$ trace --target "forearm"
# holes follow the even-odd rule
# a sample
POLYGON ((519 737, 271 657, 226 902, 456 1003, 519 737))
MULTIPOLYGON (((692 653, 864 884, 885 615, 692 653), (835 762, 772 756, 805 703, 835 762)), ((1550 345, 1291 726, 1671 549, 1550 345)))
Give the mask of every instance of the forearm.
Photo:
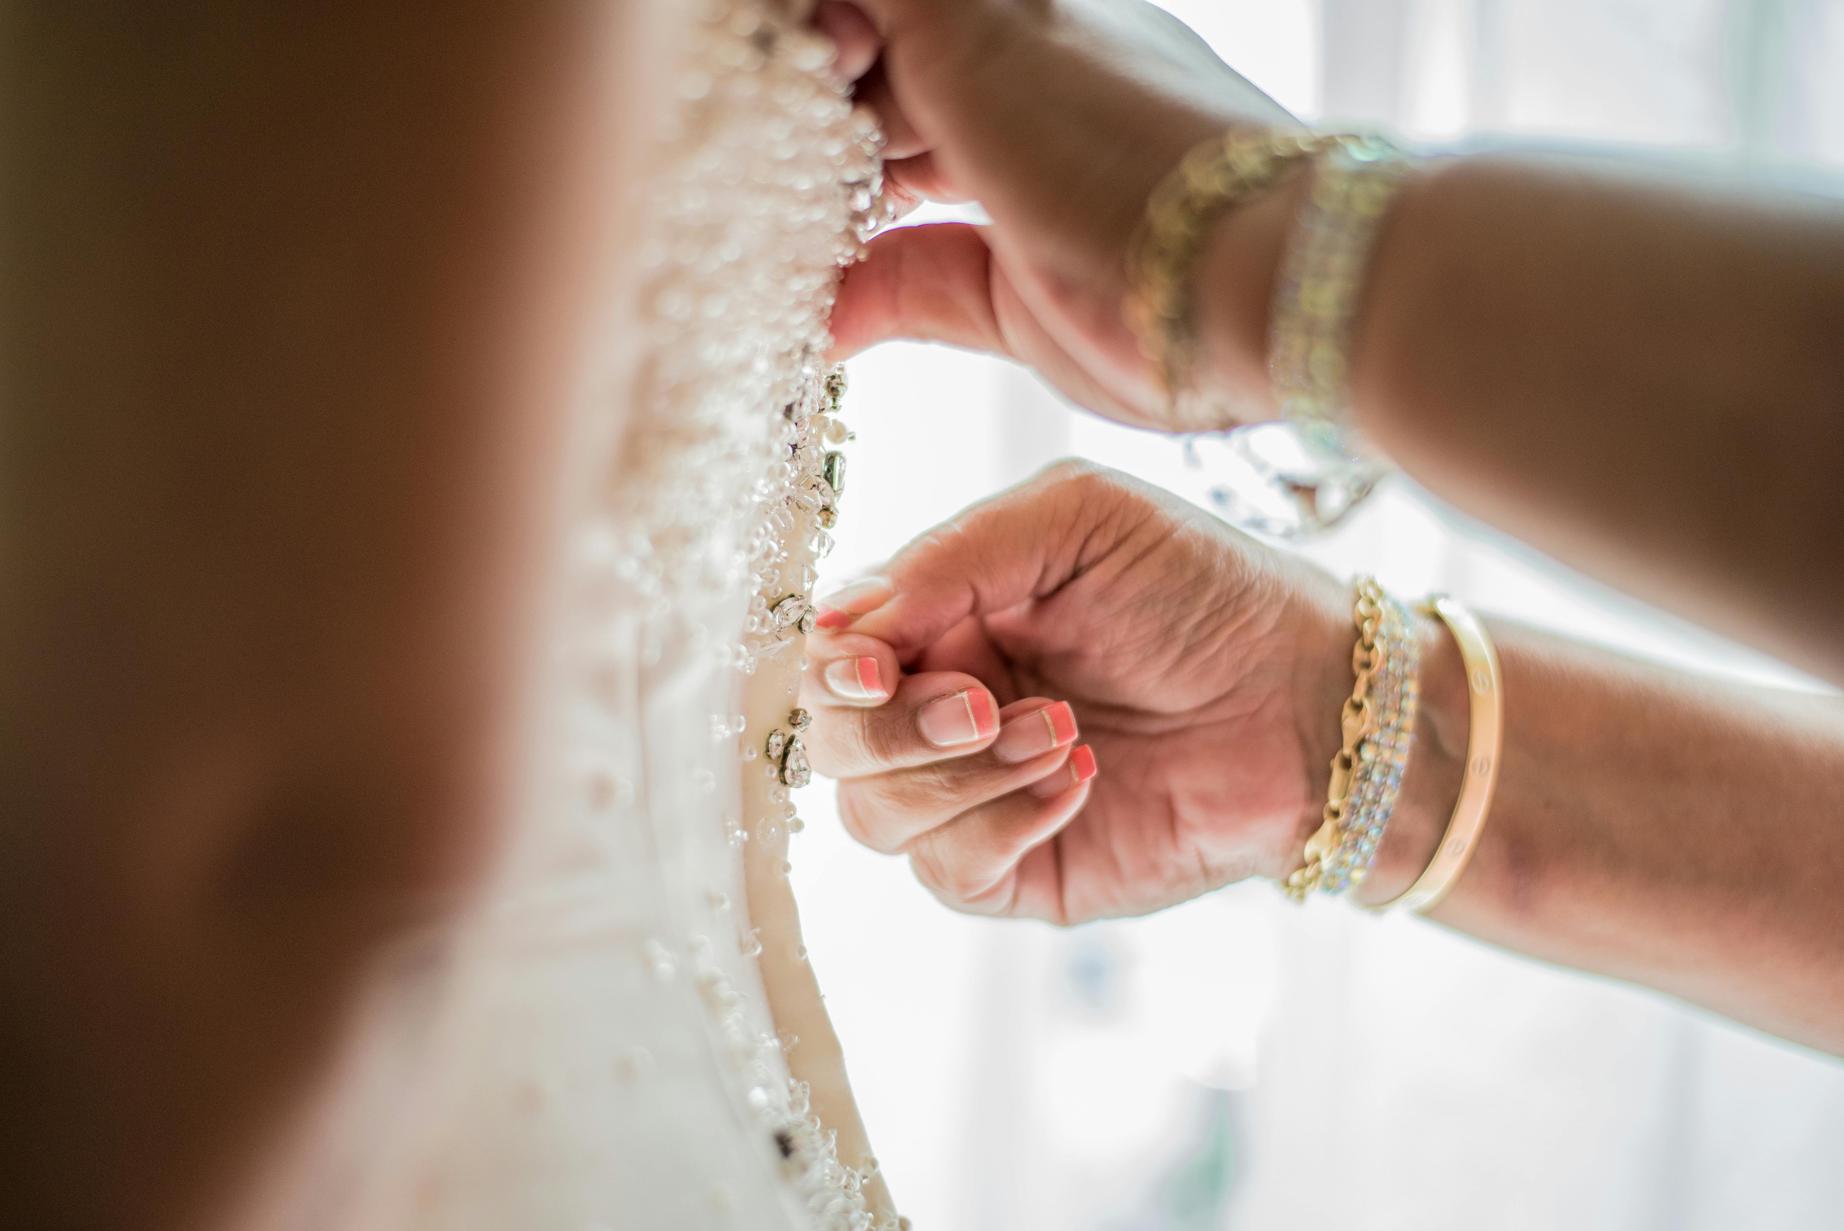
POLYGON ((1790 200, 1777 204, 1739 200, 1567 163, 1460 159, 1411 192, 1379 257, 1356 371, 1361 422, 1410 472, 1468 510, 1620 585, 1843 679, 1844 550, 1835 534, 1844 510, 1844 208, 1790 200))
MULTIPOLYGON (((1358 425, 1412 475, 1444 499, 1579 567, 1819 671, 1844 680, 1844 552, 1834 531, 1844 518, 1844 208, 1790 198, 1777 203, 1754 201, 1580 162, 1475 157, 1436 161, 1401 194, 1381 237, 1365 291, 1352 365, 1358 425)), ((1239 387, 1262 385, 1267 301, 1301 188, 1298 182, 1232 217, 1213 251, 1202 312, 1221 340, 1215 354, 1223 378, 1239 387)))
MULTIPOLYGON (((1694 680, 1508 623, 1493 621, 1504 673, 1505 731, 1497 791, 1481 843, 1453 892, 1431 912, 1432 919, 1533 956, 1651 986, 1784 1036, 1834 1051, 1844 1049, 1844 811, 1835 789, 1844 779, 1844 710, 1834 701, 1694 680)), ((1453 808, 1469 729, 1464 672, 1451 638, 1438 622, 1425 618, 1422 728, 1402 803, 1359 900, 1371 905, 1399 894, 1426 866, 1453 808)))

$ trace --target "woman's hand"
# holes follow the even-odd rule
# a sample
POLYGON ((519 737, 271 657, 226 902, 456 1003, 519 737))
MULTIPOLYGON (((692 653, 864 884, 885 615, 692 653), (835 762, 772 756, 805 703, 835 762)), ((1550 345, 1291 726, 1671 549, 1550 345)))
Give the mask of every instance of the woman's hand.
POLYGON ((1065 463, 921 538, 893 559, 883 574, 828 599, 810 653, 802 703, 819 715, 809 739, 815 769, 841 779, 841 812, 849 833, 878 851, 908 853, 922 882, 951 906, 974 912, 1037 917, 1063 923, 1152 911, 1249 875, 1285 876, 1316 820, 1323 787, 1313 784, 1335 744, 1339 688, 1348 692, 1348 621, 1338 585, 1282 559, 1165 493, 1106 471, 1065 463))
MULTIPOLYGON (((897 188, 922 198, 979 201, 992 226, 941 225, 896 229, 872 242, 866 260, 848 274, 833 321, 842 355, 892 337, 925 338, 1007 355, 1032 367, 1080 405, 1136 425, 1171 429, 1164 394, 1124 323, 1125 255, 1149 194, 1194 144, 1237 125, 1294 126, 1290 116, 1227 67, 1186 26, 1141 0, 861 0, 883 41, 882 57, 859 83, 859 95, 880 113, 889 137, 889 171, 897 188)), ((1229 393, 1260 397, 1267 299, 1292 205, 1281 195, 1239 213, 1220 239, 1239 288, 1209 332, 1231 342, 1204 358, 1229 393)), ((846 47, 841 71, 854 72, 865 63, 862 18, 847 5, 821 7, 820 20, 846 47)))

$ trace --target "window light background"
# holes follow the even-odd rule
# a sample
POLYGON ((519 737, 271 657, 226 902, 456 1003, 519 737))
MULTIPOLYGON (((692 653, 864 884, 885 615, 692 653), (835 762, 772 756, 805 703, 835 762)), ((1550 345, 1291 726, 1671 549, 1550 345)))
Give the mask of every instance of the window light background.
MULTIPOLYGON (((812 788, 794 860, 808 939, 887 1178, 920 1231, 1199 1231, 1206 1228, 1724 1230, 1839 1226, 1844 1208, 1844 1066, 1647 994, 1518 959, 1412 919, 1371 919, 1331 901, 1296 910, 1265 884, 1240 885, 1153 918, 1068 929, 958 917, 936 904, 897 861, 856 848, 839 832, 829 786, 812 788)), ((1235 67, 1304 117, 1379 125, 1427 142, 1593 144, 1714 158, 1753 178, 1804 176, 1833 193, 1844 158, 1844 0, 1168 0, 1235 67)), ((859 436, 829 581, 869 569, 916 533, 1062 455, 1085 455, 1194 496, 1202 490, 1175 443, 1074 414, 1024 372, 944 349, 899 344, 855 361, 847 412, 859 436)), ((1702 670, 1798 684, 1774 664, 1581 581, 1450 517, 1399 486, 1309 555, 1341 575, 1369 569, 1402 593, 1444 588, 1473 603, 1702 670)))

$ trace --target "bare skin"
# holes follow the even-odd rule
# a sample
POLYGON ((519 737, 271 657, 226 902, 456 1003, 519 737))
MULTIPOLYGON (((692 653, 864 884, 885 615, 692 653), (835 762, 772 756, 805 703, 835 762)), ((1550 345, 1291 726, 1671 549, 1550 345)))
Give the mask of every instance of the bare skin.
MULTIPOLYGON (((0 805, 7 848, 0 865, 0 1062, 8 1076, 5 1222, 29 1227, 289 1225, 288 1163, 381 963, 418 952, 460 905, 494 843, 544 530, 540 499, 575 364, 573 349, 622 143, 595 123, 601 89, 641 79, 584 10, 451 4, 433 24, 387 7, 303 18, 254 4, 3 8, 5 449, 1 449, 0 805)), ((1606 405, 1602 363, 1543 374, 1561 339, 1451 329, 1452 278, 1517 226, 1463 239, 1449 261, 1379 278, 1360 378, 1364 424, 1432 484, 1489 464, 1506 524, 1569 527, 1562 508, 1586 494, 1601 536, 1574 554, 1589 567, 1651 560, 1659 594, 1703 595, 1742 632, 1838 675, 1836 547, 1821 536, 1836 456, 1837 352, 1799 339, 1836 336, 1839 263, 1831 220, 1709 201, 1672 229, 1671 257, 1701 251, 1673 295, 1632 314, 1622 348, 1667 360, 1637 369, 1614 414, 1580 426, 1608 456, 1636 457, 1670 423, 1685 465, 1623 495, 1568 431, 1531 439, 1524 389, 1545 414, 1606 405), (1739 422, 1778 442, 1772 489, 1721 486, 1739 422), (1695 520, 1694 501, 1753 509, 1754 521, 1695 520)), ((1145 192, 1191 142, 1224 125, 1287 120, 1165 19, 1117 5, 1106 27, 1071 24, 1057 6, 980 0, 877 0, 866 5, 884 56, 865 84, 896 128, 899 180, 918 194, 979 198, 998 221, 994 232, 920 231, 883 241, 848 287, 838 330, 848 348, 908 332, 1018 354, 1094 408, 1156 424, 1157 401, 1118 324, 1119 255, 1145 192), (1095 132, 1121 135, 1114 165, 1094 163, 1095 132)), ((1836 854, 1816 828, 1648 883, 1627 882, 1666 851, 1664 830, 1610 826, 1582 799, 1566 825, 1554 799, 1493 821, 1526 845, 1488 851, 1445 911, 1482 934, 1659 984, 1835 1049, 1835 924, 1807 886, 1835 882, 1836 854), (1687 957, 1606 948, 1687 911, 1710 912, 1687 957), (1565 850, 1536 846, 1544 832, 1587 834, 1565 850), (1785 971, 1804 964, 1814 991, 1791 991, 1785 971)), ((1830 718, 1750 697, 1730 717, 1659 681, 1640 714, 1611 683, 1603 700, 1634 741, 1671 725, 1683 738, 1581 766, 1548 752, 1531 781, 1686 780, 1676 749, 1729 755, 1730 808, 1699 814, 1712 842, 1736 833, 1739 806, 1816 823, 1823 807, 1748 774, 1835 782, 1830 718)), ((1285 203, 1226 227, 1212 260, 1213 368, 1227 384, 1257 379, 1261 312, 1285 203)), ((1262 836, 1170 881, 1093 899, 1094 908, 1145 909, 1219 873, 1273 874, 1301 786, 1261 783, 1262 836)), ((1432 177, 1416 189, 1382 250, 1386 269, 1447 231, 1442 210, 1518 194, 1533 171, 1511 168, 1511 192, 1484 170, 1432 177)), ((1547 250, 1514 280, 1556 318, 1590 272, 1642 292, 1657 263, 1573 265, 1547 250)), ((1301 645, 1343 632, 1322 580, 1276 583, 1301 645)), ((1583 206, 1554 212, 1560 246, 1632 190, 1596 178, 1583 206)), ((1409 808, 1383 877, 1414 867, 1438 805, 1409 808)), ((1303 780, 1323 750, 1288 726, 1265 729, 1276 757, 1295 744, 1303 780)), ((1547 731, 1525 756, 1567 742, 1569 710, 1555 702, 1547 731)), ((1060 792, 1066 820, 1108 776, 1060 792)), ((1514 688, 1526 657, 1504 633, 1514 688)), ((889 650, 888 682, 918 690, 889 650)), ((1066 744, 1031 767, 1067 769, 1066 744)), ((1080 715, 1106 759, 1104 723, 1080 715)))
MULTIPOLYGON (((1833 531, 1844 510, 1844 207, 1820 200, 1762 198, 1616 165, 1487 157, 1437 161, 1408 188, 1385 229, 1366 296, 1353 369, 1358 423, 1415 477, 1446 499, 1615 584, 1778 653, 1833 680, 1844 680, 1844 546, 1833 531)), ((1032 367, 1085 408, 1129 423, 1168 428, 1163 397, 1123 323, 1124 253, 1149 191, 1194 143, 1233 127, 1287 127, 1293 122, 1168 16, 1137 0, 865 0, 885 44, 865 94, 893 120, 897 180, 922 194, 980 201, 993 225, 913 227, 885 234, 848 278, 834 324, 844 354, 893 336, 935 340, 1006 355, 1032 367)), ((1202 378, 1258 406, 1264 400, 1267 303, 1302 184, 1296 181, 1227 218, 1201 274, 1200 318, 1210 343, 1202 378)))
MULTIPOLYGON (((1352 394, 1360 426, 1436 493, 1629 590, 1844 682, 1844 551, 1836 537, 1844 495, 1844 209, 1818 201, 1761 199, 1592 165, 1487 158, 1440 161, 1413 179, 1385 227, 1363 307, 1352 394)), ((874 849, 908 852, 928 887, 956 907, 1064 921, 1151 910, 1247 875, 1285 876, 1315 823, 1350 668, 1344 590, 1119 479, 1065 475, 980 505, 895 558, 882 588, 840 599, 808 693, 833 721, 818 724, 816 765, 840 776, 847 825, 874 849), (995 758, 1006 729, 942 749, 916 733, 922 703, 987 688, 1009 721, 1067 700, 1101 771, 1078 785, 1063 745, 1024 765, 995 758), (881 693, 843 696, 824 672, 833 655, 877 661, 881 693), (1030 784, 1061 783, 1064 793, 1036 799, 1030 784)), ((1788 1037, 1844 1053, 1844 817, 1834 797, 1844 763, 1844 716, 1837 701, 1707 685, 1496 621, 1510 706, 1499 798, 1474 865, 1433 917, 1521 951, 1659 987, 1788 1037)), ((918 227, 884 235, 848 279, 834 322, 843 353, 892 337, 924 338, 1012 356, 1097 413, 1144 426, 1176 428, 1121 319, 1127 241, 1149 190, 1194 142, 1228 128, 1293 123, 1161 13, 1137 3, 865 0, 884 44, 865 94, 892 119, 898 180, 923 195, 980 201, 992 225, 918 227)), ((1302 185, 1295 181, 1226 218, 1205 258, 1199 308, 1208 344, 1199 378, 1221 392, 1260 403, 1268 298, 1302 185)), ((1456 795, 1468 730, 1456 650, 1432 622, 1426 626, 1428 711, 1408 797, 1360 900, 1392 897, 1426 866, 1456 795)))
MULTIPOLYGON (((964 911, 1065 923, 1154 911, 1246 877, 1285 878, 1317 824, 1350 677, 1352 629, 1347 587, 1240 535, 1174 497, 1112 473, 1067 463, 925 535, 890 561, 877 581, 833 601, 812 644, 804 701, 821 716, 810 734, 815 768, 838 778, 846 828, 874 850, 908 856, 920 880, 945 903, 964 911), (968 694, 1000 716, 997 728, 942 727, 923 716, 968 694), (1076 721, 1056 742, 1042 711, 1062 700, 1076 721), (1071 765, 1087 747, 1100 772, 1080 782, 1071 765)), ((1431 918, 1524 953, 1649 985, 1811 1046, 1844 1054, 1844 837, 1834 786, 1844 779, 1844 705, 1834 699, 1715 684, 1667 672, 1503 621, 1491 621, 1504 668, 1506 735, 1494 810, 1471 866, 1431 918)), ((1455 803, 1469 730, 1464 667, 1445 627, 1424 616, 1421 732, 1401 803, 1372 875, 1352 896, 1368 906, 1393 899, 1426 867, 1455 803)))
POLYGON ((359 1006, 387 958, 409 970, 463 898, 497 839, 546 531, 550 473, 621 158, 609 83, 631 80, 602 14, 550 7, 462 4, 419 19, 402 6, 151 5, 8 5, 0 15, 6 204, 0 242, 6 417, 0 460, 0 806, 6 851, 0 862, 0 1050, 7 1146, 0 1221, 20 1227, 294 1226, 278 1194, 359 1006))

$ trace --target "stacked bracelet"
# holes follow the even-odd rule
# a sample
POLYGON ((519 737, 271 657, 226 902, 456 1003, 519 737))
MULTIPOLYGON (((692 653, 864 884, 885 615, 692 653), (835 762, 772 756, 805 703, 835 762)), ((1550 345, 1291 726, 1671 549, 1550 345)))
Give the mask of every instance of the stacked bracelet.
MULTIPOLYGON (((1358 634, 1353 653, 1353 691, 1340 710, 1343 744, 1334 758, 1320 827, 1306 843, 1303 862, 1282 885, 1290 897, 1301 901, 1315 890, 1337 895, 1362 881, 1373 863, 1399 799, 1414 741, 1419 702, 1419 643, 1411 614, 1369 578, 1357 582, 1353 614, 1358 634)), ((1462 875, 1479 843, 1494 795, 1501 753, 1503 717, 1501 668, 1489 635, 1479 620, 1452 599, 1436 595, 1427 605, 1454 637, 1465 669, 1470 727, 1458 798, 1447 827, 1426 868, 1409 888, 1377 909, 1401 908, 1425 912, 1439 903, 1462 875)))
POLYGON ((1394 810, 1412 742, 1417 700, 1416 669, 1418 658, 1412 626, 1401 606, 1389 598, 1374 579, 1364 578, 1356 584, 1353 615, 1358 637, 1353 650, 1353 690, 1341 709, 1342 746, 1334 757, 1320 827, 1306 844, 1303 865, 1288 876, 1283 886, 1290 897, 1300 901, 1315 890, 1338 894, 1364 877, 1394 810))
POLYGON ((1350 351, 1374 243, 1395 194, 1413 164, 1381 138, 1343 134, 1292 134, 1236 130, 1196 146, 1153 192, 1128 254, 1126 319, 1166 396, 1169 427, 1210 433, 1186 445, 1195 461, 1201 446, 1221 453, 1227 480, 1209 491, 1212 503, 1242 528, 1289 538, 1329 528, 1358 507, 1388 470, 1382 461, 1365 448, 1350 426, 1348 372, 1350 351), (1204 253, 1220 216, 1274 187, 1299 164, 1311 164, 1311 186, 1288 237, 1272 295, 1268 331, 1270 391, 1278 416, 1256 399, 1198 384, 1197 282, 1204 253), (1227 423, 1241 425, 1215 436, 1227 423))
POLYGON ((1126 321, 1161 382, 1176 422, 1211 421, 1189 408, 1197 343, 1195 304, 1199 260, 1221 216, 1275 185, 1291 168, 1337 144, 1343 138, 1302 133, 1285 134, 1259 130, 1236 130, 1196 146, 1153 192, 1129 253, 1130 292, 1126 304, 1126 321))
POLYGON ((1396 600, 1387 597, 1379 645, 1383 653, 1383 666, 1373 681, 1377 717, 1375 734, 1362 744, 1338 844, 1329 857, 1318 888, 1336 896, 1362 881, 1370 869, 1397 804, 1414 740, 1419 700, 1420 649, 1410 613, 1396 600))
POLYGON ((1372 249, 1384 216, 1411 164, 1391 143, 1375 137, 1347 137, 1316 159, 1312 188, 1295 226, 1276 287, 1270 322, 1269 369, 1272 393, 1285 418, 1320 446, 1347 451, 1355 446, 1348 438, 1347 378, 1350 346, 1372 249))
POLYGON ((1285 418, 1313 434, 1335 441, 1344 421, 1348 352, 1370 253, 1383 218, 1411 163, 1395 146, 1377 136, 1237 130, 1198 145, 1153 192, 1129 253, 1127 322, 1158 375, 1178 422, 1185 422, 1198 343, 1195 312, 1198 263, 1220 216, 1273 187, 1296 164, 1310 160, 1314 169, 1313 187, 1294 227, 1270 309, 1269 367, 1274 398, 1285 418))

